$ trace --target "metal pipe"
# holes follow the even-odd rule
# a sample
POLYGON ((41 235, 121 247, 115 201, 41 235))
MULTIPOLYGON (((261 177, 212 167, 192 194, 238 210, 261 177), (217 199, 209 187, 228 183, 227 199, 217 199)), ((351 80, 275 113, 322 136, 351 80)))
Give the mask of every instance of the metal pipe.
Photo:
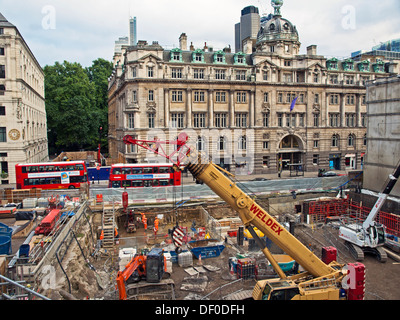
POLYGON ((5 277, 1 275, 0 274, 0 279, 4 280, 10 283, 11 284, 16 286, 38 297, 44 300, 52 300, 40 294, 20 284, 19 283, 5 277))

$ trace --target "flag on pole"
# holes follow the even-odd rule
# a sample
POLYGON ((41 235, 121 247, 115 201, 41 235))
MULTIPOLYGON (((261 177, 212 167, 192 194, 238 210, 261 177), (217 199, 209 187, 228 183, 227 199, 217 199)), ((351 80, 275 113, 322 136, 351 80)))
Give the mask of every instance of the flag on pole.
POLYGON ((298 98, 297 96, 292 102, 290 108, 290 112, 294 109, 296 102, 298 98))

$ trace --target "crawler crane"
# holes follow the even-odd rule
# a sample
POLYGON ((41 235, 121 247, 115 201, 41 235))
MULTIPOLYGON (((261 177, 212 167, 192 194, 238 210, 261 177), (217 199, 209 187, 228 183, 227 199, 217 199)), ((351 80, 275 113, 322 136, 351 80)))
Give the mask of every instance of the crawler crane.
POLYGON ((385 241, 385 226, 375 221, 375 219, 390 193, 394 187, 400 175, 400 160, 396 169, 388 178, 388 181, 384 189, 379 195, 377 200, 366 219, 361 223, 348 223, 340 227, 339 232, 339 237, 345 240, 347 245, 357 260, 361 262, 364 258, 364 252, 375 254, 380 262, 386 262, 387 258, 387 255, 383 248, 385 241))
POLYGON ((266 211, 257 204, 250 196, 245 193, 228 177, 229 173, 210 161, 207 155, 197 152, 195 148, 187 144, 188 140, 187 133, 181 132, 176 141, 146 140, 138 140, 128 135, 123 138, 125 144, 137 145, 166 158, 173 162, 177 170, 188 169, 196 180, 205 184, 236 211, 244 224, 258 244, 280 278, 257 281, 253 293, 253 298, 257 300, 277 299, 296 300, 330 300, 343 299, 347 291, 347 297, 353 295, 346 288, 347 272, 344 266, 334 261, 327 265, 321 260, 280 224, 266 211), (300 273, 293 276, 286 276, 266 246, 253 229, 253 226, 257 228, 304 268, 305 272, 300 273), (166 145, 174 145, 174 151, 170 154, 165 153, 166 145))

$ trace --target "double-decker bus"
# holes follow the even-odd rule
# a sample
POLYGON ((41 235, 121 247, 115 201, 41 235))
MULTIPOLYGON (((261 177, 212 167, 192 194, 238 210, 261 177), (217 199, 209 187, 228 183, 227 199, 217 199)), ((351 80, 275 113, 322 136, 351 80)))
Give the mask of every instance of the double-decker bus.
POLYGON ((177 185, 181 185, 181 171, 174 171, 172 164, 162 163, 153 163, 149 164, 115 164, 111 166, 109 181, 109 188, 126 188, 155 187, 160 187, 177 185))
POLYGON ((88 179, 86 166, 84 161, 66 161, 62 162, 35 163, 25 164, 16 164, 16 181, 17 189, 31 189, 35 188, 40 189, 69 189, 80 188, 82 183, 87 183, 88 179))

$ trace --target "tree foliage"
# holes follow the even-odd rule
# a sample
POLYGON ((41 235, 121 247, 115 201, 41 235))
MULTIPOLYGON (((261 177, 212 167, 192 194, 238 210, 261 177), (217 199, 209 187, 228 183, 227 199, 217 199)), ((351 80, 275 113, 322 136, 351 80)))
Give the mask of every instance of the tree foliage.
POLYGON ((107 145, 107 140, 105 134, 107 130, 108 119, 107 104, 108 78, 112 71, 112 63, 100 58, 94 61, 91 67, 87 68, 83 68, 79 63, 64 61, 61 65, 58 61, 52 66, 47 66, 44 68, 45 78, 45 86, 47 121, 48 130, 49 150, 51 154, 58 153, 62 151, 96 150, 99 142, 99 126, 103 127, 103 135, 101 139, 102 151, 106 151, 107 145))

